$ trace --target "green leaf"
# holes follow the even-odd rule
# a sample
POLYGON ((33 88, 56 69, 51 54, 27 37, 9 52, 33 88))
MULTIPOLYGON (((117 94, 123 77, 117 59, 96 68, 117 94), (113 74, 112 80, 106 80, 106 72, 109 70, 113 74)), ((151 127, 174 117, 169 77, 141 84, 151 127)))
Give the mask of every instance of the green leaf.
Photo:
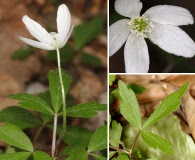
MULTIPOLYGON (((60 82, 58 70, 53 70, 55 71, 50 71, 48 75, 50 89, 51 99, 54 109, 54 112, 57 113, 58 113, 58 112, 62 106, 62 95, 60 82)), ((64 86, 65 94, 66 95, 67 93, 72 80, 71 76, 67 75, 64 70, 60 70, 62 71, 62 78, 64 86)))
MULTIPOLYGON (((76 145, 74 144, 81 146, 83 146, 85 148, 88 146, 90 139, 92 135, 92 131, 91 133, 88 129, 80 127, 72 126, 68 126, 64 138, 65 143, 69 145, 76 145)), ((62 126, 59 127, 61 127, 58 131, 59 135, 61 132, 62 126)))
POLYGON ((170 142, 155 134, 151 132, 147 131, 143 131, 142 130, 141 135, 143 139, 147 144, 150 147, 155 149, 159 149, 163 152, 167 153, 171 155, 174 155, 174 151, 171 143, 170 142))
POLYGON ((140 94, 142 93, 147 89, 139 85, 135 84, 128 84, 127 87, 131 89, 132 89, 135 94, 140 94))
POLYGON ((27 158, 32 154, 29 152, 15 152, 17 153, 12 153, 0 155, 0 159, 3 160, 27 160, 27 158))
POLYGON ((113 120, 109 131, 109 143, 113 146, 117 148, 119 147, 119 145, 121 138, 122 131, 122 127, 120 123, 116 123, 118 122, 115 120, 113 120))
POLYGON ((25 109, 19 107, 11 106, 13 107, 9 107, 4 109, 0 111, 0 122, 7 122, 13 124, 17 126, 21 129, 29 128, 41 125, 41 123, 39 119, 33 114, 29 111, 25 109))
POLYGON ((36 151, 33 153, 34 159, 35 160, 53 160, 53 158, 52 158, 47 154, 44 152, 40 151, 36 151))
POLYGON ((116 75, 112 74, 112 76, 110 73, 109 78, 109 86, 111 86, 115 80, 116 79, 116 75))
POLYGON ((129 160, 129 156, 127 154, 123 153, 119 153, 118 157, 116 158, 111 159, 113 160, 129 160))
POLYGON ((71 153, 69 159, 67 160, 88 160, 88 155, 86 151, 84 150, 80 150, 75 153, 71 153))
POLYGON ((16 60, 16 59, 21 60, 26 60, 24 59, 28 58, 29 55, 32 54, 32 53, 34 49, 31 47, 30 47, 26 49, 19 49, 14 52, 11 57, 11 59, 16 60))
POLYGON ((107 149, 107 125, 105 125, 100 127, 99 127, 92 136, 89 143, 88 148, 88 152, 96 151, 105 149, 106 147, 107 149))
MULTIPOLYGON (((180 124, 180 120, 175 116, 171 114, 160 121, 148 127, 147 126, 147 130, 160 136, 165 139, 169 141, 173 144, 173 147, 175 155, 173 156, 158 150, 148 147, 148 146, 141 137, 142 136, 139 137, 135 147, 142 155, 142 159, 146 159, 167 160, 181 160, 179 159, 186 160, 190 160, 195 158, 195 145, 193 140, 191 136, 183 132, 183 131, 180 124)), ((124 127, 122 141, 124 142, 127 149, 130 149, 131 146, 135 136, 139 129, 135 127, 128 125, 124 127)))
POLYGON ((88 102, 90 103, 85 103, 73 106, 74 107, 67 108, 67 116, 76 117, 89 118, 94 116, 97 115, 97 111, 107 110, 105 109, 107 109, 107 105, 103 104, 100 104, 96 102, 88 102))
POLYGON ((141 120, 139 106, 136 97, 134 93, 131 89, 128 89, 126 85, 120 80, 119 80, 118 84, 119 88, 119 92, 120 96, 122 99, 120 103, 120 111, 121 113, 128 122, 135 126, 139 128, 141 128, 141 120))
POLYGON ((76 144, 72 145, 64 147, 64 148, 61 153, 60 155, 62 156, 66 156, 72 154, 73 153, 77 153, 77 151, 85 149, 86 147, 78 145, 79 144, 76 144))
POLYGON ((93 56, 93 55, 82 52, 79 54, 81 55, 80 59, 82 63, 93 66, 94 67, 99 67, 101 65, 101 61, 100 58, 93 56))
POLYGON ((44 101, 38 97, 34 96, 30 94, 24 93, 21 93, 17 94, 13 94, 8 96, 13 99, 20 100, 19 104, 24 108, 26 108, 38 111, 39 112, 40 112, 52 115, 54 114, 49 105, 44 101))
MULTIPOLYGON (((60 50, 60 59, 62 63, 66 63, 70 61, 71 60, 73 56, 75 51, 73 47, 72 47, 68 44, 67 44, 62 48, 60 50)), ((57 55, 56 50, 51 50, 53 51, 49 51, 47 55, 48 60, 54 62, 58 61, 57 60, 57 55)))
POLYGON ((96 37, 98 35, 102 33, 103 33, 104 29, 104 17, 96 17, 98 18, 94 18, 91 22, 87 22, 85 21, 74 28, 73 36, 76 48, 79 49, 81 48, 96 37))
POLYGON ((99 155, 97 154, 90 153, 90 155, 91 155, 97 160, 107 160, 107 158, 99 155))
POLYGON ((0 127, 0 140, 5 142, 11 145, 27 151, 33 152, 34 149, 33 148, 32 144, 30 140, 23 131, 18 128, 17 126, 10 124, 5 124, 5 125, 0 127))
POLYGON ((151 115, 145 123, 143 127, 146 127, 153 124, 157 122, 164 117, 168 115, 177 109, 181 103, 180 98, 181 100, 181 98, 185 92, 189 84, 189 82, 188 82, 184 84, 178 91, 171 94, 166 97, 158 107, 151 115))
POLYGON ((109 159, 113 157, 117 152, 118 151, 109 151, 109 159))

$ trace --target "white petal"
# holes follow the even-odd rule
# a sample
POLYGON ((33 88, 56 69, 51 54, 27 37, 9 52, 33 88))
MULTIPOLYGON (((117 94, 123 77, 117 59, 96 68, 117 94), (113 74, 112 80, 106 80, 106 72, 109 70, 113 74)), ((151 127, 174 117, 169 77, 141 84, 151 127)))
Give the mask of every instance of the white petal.
POLYGON ((153 21, 157 23, 163 24, 176 25, 176 26, 183 25, 193 24, 194 22, 194 20, 190 12, 186 9, 181 7, 166 5, 158 5, 160 6, 155 6, 147 10, 144 14, 150 21, 153 21))
POLYGON ((127 24, 130 20, 128 19, 124 19, 120 20, 116 22, 109 27, 109 56, 111 56, 118 51, 125 42, 127 39, 130 33, 130 29, 127 24))
POLYGON ((70 29, 71 23, 70 13, 69 10, 65 4, 63 4, 59 6, 57 13, 57 26, 59 38, 60 41, 64 41, 66 38, 67 34, 68 34, 70 29))
POLYGON ((31 34, 33 36, 38 40, 42 42, 43 43, 51 44, 53 43, 53 39, 51 35, 39 24, 33 20, 29 18, 29 17, 25 15, 26 16, 23 16, 22 20, 24 23, 26 27, 31 34))
POLYGON ((30 45, 34 47, 46 50, 55 50, 55 47, 49 45, 44 43, 32 40, 27 38, 21 37, 19 37, 21 40, 30 45))
POLYGON ((191 57, 195 55, 195 44, 194 42, 183 30, 176 26, 165 25, 155 24, 154 33, 149 34, 148 37, 153 43, 157 45, 164 50, 169 53, 176 54, 174 55, 186 57, 191 57))
POLYGON ((115 3, 115 10, 120 14, 126 17, 130 17, 131 18, 136 16, 140 16, 140 12, 142 8, 142 2, 141 4, 140 0, 116 0, 115 3))
POLYGON ((71 27, 69 32, 67 36, 66 37, 63 42, 59 43, 58 42, 59 48, 62 48, 67 42, 71 34, 74 27, 74 25, 71 26, 73 27, 71 27))
POLYGON ((125 69, 127 73, 147 73, 149 69, 149 59, 148 48, 146 43, 143 37, 137 37, 132 34, 130 34, 125 45, 124 55, 125 61, 125 69))

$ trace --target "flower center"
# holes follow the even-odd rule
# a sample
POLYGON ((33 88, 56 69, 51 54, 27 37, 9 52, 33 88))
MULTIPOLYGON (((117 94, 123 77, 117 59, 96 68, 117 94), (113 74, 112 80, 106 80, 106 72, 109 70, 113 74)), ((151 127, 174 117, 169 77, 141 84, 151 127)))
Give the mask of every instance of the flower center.
POLYGON ((155 27, 152 22, 149 22, 147 18, 143 16, 139 17, 135 17, 130 20, 127 24, 128 24, 130 29, 131 29, 131 32, 137 36, 144 36, 144 38, 147 38, 147 33, 151 33, 152 32, 152 28, 154 28, 155 27))

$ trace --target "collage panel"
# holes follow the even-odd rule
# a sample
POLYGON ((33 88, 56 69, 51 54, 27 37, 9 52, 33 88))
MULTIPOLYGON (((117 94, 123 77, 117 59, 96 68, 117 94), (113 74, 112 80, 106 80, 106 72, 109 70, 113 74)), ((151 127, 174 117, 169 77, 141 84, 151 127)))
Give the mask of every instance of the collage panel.
POLYGON ((195 61, 195 27, 194 23, 195 13, 195 2, 190 0, 139 0, 111 0, 109 3, 109 73, 181 73, 195 73, 195 69, 194 65, 195 61))
POLYGON ((133 74, 129 75, 125 74, 109 74, 109 119, 109 160, 147 160, 151 159, 160 160, 166 159, 167 160, 191 160, 195 158, 195 146, 194 142, 195 136, 195 83, 195 74, 133 74))
POLYGON ((108 141, 107 122, 107 48, 107 1, 103 0, 29 0, 0 0, 0 45, 1 47, 0 60, 0 160, 107 160, 107 145, 108 141))

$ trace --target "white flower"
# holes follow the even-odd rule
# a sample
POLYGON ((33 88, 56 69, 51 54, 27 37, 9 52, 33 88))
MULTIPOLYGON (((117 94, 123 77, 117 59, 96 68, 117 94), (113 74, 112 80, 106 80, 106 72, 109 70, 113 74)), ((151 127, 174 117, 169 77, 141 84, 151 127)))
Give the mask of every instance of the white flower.
POLYGON ((71 19, 69 10, 65 4, 63 4, 59 6, 57 13, 57 27, 58 33, 53 32, 49 33, 39 24, 25 15, 22 19, 26 27, 33 37, 34 36, 38 41, 40 42, 26 38, 20 37, 21 40, 30 45, 37 48, 48 50, 54 50, 57 48, 62 48, 66 43, 69 38, 73 28, 73 26, 71 26, 71 19))
POLYGON ((194 20, 192 16, 188 10, 184 8, 173 6, 167 5, 163 5, 155 6, 149 9, 140 17, 140 12, 142 8, 142 3, 137 0, 115 0, 115 9, 119 14, 132 19, 123 19, 116 22, 110 26, 109 37, 109 55, 111 56, 118 51, 121 46, 126 42, 124 50, 125 68, 127 73, 144 73, 148 72, 149 68, 149 57, 147 45, 144 38, 148 38, 155 44, 167 52, 178 56, 191 57, 195 55, 195 44, 193 40, 181 29, 177 26, 184 25, 193 24, 194 20))

